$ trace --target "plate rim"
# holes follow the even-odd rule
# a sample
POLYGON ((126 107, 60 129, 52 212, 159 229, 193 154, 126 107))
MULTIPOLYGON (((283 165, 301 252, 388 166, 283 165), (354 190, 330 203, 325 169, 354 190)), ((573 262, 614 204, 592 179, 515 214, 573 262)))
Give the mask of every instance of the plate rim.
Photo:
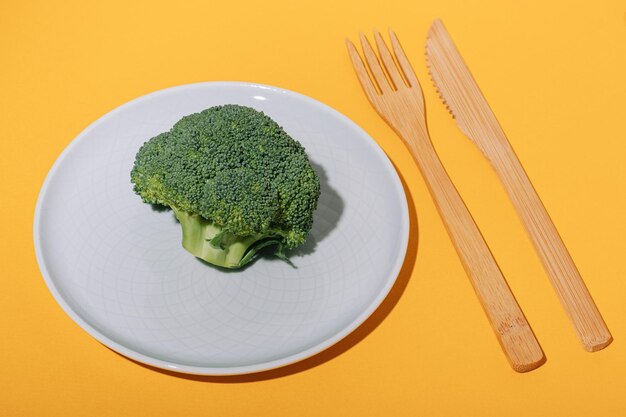
POLYGON ((34 213, 33 230, 34 249, 39 270, 49 290, 64 312, 84 331, 103 345, 128 358, 146 365, 170 371, 186 374, 210 376, 224 376, 253 374, 279 368, 302 361, 326 350, 345 338, 361 326, 380 306, 387 297, 395 284, 406 258, 410 229, 409 213, 407 197, 398 172, 387 155, 377 142, 361 127, 345 115, 327 104, 301 93, 275 86, 250 82, 232 81, 210 81, 185 84, 165 88, 142 95, 126 102, 107 112, 92 122, 73 138, 58 155, 45 177, 38 195, 34 213), (363 136, 370 147, 374 151, 391 174, 393 185, 400 198, 401 223, 403 232, 399 237, 401 241, 399 253, 391 272, 386 279, 384 287, 359 315, 347 325, 331 336, 300 352, 272 360, 247 365, 222 367, 189 365, 168 361, 144 354, 126 346, 108 337, 81 317, 64 298, 57 288, 45 262, 40 233, 43 205, 51 182, 59 168, 74 148, 84 141, 90 132, 109 119, 129 107, 161 95, 186 89, 204 88, 202 87, 252 88, 271 91, 289 96, 315 106, 348 124, 363 136))

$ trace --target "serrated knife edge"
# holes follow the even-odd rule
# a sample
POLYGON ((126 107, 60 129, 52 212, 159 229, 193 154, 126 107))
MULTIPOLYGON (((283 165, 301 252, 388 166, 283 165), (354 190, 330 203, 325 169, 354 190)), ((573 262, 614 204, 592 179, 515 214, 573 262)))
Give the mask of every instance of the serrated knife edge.
POLYGON ((441 20, 437 19, 433 22, 427 36, 426 45, 426 60, 430 75, 441 99, 449 110, 459 127, 481 150, 491 160, 489 148, 492 144, 483 140, 484 135, 488 135, 497 141, 506 140, 504 133, 490 107, 441 20))

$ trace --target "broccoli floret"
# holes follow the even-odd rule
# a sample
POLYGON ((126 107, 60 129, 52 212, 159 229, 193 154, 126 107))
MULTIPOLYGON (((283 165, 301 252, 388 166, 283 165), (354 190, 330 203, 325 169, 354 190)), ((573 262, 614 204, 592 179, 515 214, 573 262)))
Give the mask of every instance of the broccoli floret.
POLYGON ((151 138, 138 151, 131 174, 134 191, 147 203, 171 207, 182 227, 182 243, 184 248, 195 256, 215 265, 228 268, 239 268, 253 260, 261 248, 273 245, 277 256, 287 260, 283 251, 302 245, 311 229, 320 191, 320 182, 310 163, 302 145, 291 137, 275 122, 263 113, 248 107, 237 105, 223 105, 209 108, 201 112, 184 117, 169 131, 151 138))

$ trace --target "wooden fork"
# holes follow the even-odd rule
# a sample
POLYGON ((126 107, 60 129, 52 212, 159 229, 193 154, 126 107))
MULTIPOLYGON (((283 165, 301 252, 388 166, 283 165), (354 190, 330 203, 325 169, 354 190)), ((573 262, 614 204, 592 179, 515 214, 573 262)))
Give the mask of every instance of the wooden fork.
POLYGON ((446 172, 431 142, 426 124, 424 100, 419 82, 394 32, 390 30, 390 38, 395 60, 379 32, 374 35, 382 65, 366 37, 362 33, 360 37, 365 60, 372 76, 370 77, 362 59, 353 43, 347 39, 347 47, 355 71, 365 93, 375 110, 403 140, 420 169, 446 228, 485 312, 503 350, 513 369, 519 372, 525 372, 537 368, 545 362, 545 356, 534 334, 515 299, 488 247, 465 205, 446 172))

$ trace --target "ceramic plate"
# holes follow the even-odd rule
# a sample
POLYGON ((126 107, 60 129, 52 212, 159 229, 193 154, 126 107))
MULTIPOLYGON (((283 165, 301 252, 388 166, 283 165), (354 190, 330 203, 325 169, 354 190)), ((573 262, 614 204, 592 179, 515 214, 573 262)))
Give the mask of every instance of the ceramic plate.
POLYGON ((386 155, 364 131, 332 108, 300 94, 273 87, 243 83, 201 83, 167 89, 138 98, 108 113, 84 130, 59 157, 45 180, 36 206, 34 236, 38 264, 49 289, 66 313, 93 337, 119 353, 146 364, 179 372, 207 375, 230 375, 263 371, 299 361, 321 351, 345 337, 369 317, 388 294, 400 270, 407 247, 409 227, 406 198, 400 180, 386 155), (308 243, 290 254, 295 267, 265 256, 243 271, 223 272, 196 259, 181 247, 181 231, 171 211, 156 211, 133 193, 129 175, 137 150, 146 140, 170 128, 179 118, 215 105, 232 103, 250 106, 266 113, 303 144, 321 180, 321 196, 308 243))

